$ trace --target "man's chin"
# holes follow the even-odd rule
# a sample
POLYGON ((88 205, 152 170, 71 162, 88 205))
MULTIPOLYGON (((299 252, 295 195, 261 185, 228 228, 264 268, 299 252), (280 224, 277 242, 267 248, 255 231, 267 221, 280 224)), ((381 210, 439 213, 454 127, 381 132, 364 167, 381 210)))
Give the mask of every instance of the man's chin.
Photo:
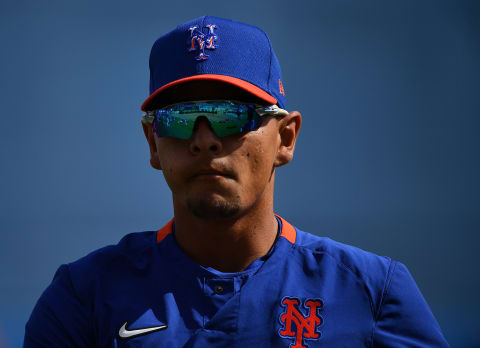
POLYGON ((238 214, 240 210, 240 206, 238 202, 234 202, 223 199, 217 199, 204 197, 199 199, 191 199, 187 200, 187 206, 190 212, 195 216, 199 218, 206 219, 222 219, 231 218, 238 214))

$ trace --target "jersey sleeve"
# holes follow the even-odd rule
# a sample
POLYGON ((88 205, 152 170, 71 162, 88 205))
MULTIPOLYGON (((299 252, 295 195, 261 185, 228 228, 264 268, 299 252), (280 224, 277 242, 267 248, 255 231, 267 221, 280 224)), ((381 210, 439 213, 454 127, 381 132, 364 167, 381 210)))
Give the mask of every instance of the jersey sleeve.
POLYGON ((57 271, 51 284, 43 293, 37 303, 26 325, 24 344, 23 348, 56 347, 91 347, 95 346, 93 336, 92 322, 89 313, 89 306, 78 298, 71 280, 70 273, 68 265, 62 265, 57 271))
POLYGON ((444 337, 438 324, 416 284, 406 267, 400 263, 396 262, 387 281, 381 304, 376 317, 376 324, 374 334, 374 347, 387 347, 391 348, 410 347, 426 347, 430 348, 445 347, 449 347, 444 337))

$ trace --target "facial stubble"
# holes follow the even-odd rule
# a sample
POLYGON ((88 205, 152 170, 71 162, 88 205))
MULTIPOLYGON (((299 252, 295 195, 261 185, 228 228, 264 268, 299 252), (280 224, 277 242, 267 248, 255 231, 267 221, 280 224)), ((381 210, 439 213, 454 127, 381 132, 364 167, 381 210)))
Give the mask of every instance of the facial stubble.
POLYGON ((196 199, 190 198, 186 200, 187 207, 192 214, 197 217, 203 219, 221 219, 230 218, 236 215, 240 210, 240 206, 239 202, 233 200, 217 199, 210 197, 201 197, 196 199))

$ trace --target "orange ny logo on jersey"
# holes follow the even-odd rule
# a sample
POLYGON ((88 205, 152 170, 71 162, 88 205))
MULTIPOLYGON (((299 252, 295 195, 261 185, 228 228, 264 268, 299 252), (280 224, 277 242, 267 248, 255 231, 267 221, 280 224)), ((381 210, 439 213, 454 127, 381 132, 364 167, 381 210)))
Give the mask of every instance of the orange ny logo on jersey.
POLYGON ((318 312, 318 311, 323 305, 323 301, 309 299, 304 301, 303 306, 307 312, 306 316, 301 312, 299 306, 300 302, 298 298, 284 297, 281 302, 282 306, 285 307, 285 312, 280 317, 280 322, 282 326, 279 331, 279 335, 284 338, 295 338, 295 342, 289 346, 292 348, 307 348, 308 346, 304 343, 304 339, 309 340, 315 340, 320 338, 320 332, 317 331, 318 327, 323 321, 318 312))

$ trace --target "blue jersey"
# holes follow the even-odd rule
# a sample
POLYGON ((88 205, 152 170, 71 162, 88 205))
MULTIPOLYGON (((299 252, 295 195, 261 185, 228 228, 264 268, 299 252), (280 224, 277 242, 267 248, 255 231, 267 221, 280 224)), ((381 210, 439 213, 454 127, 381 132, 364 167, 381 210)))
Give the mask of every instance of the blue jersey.
POLYGON ((279 236, 267 255, 255 261, 244 271, 236 273, 224 273, 199 265, 184 254, 175 241, 172 221, 159 231, 135 233, 126 236, 116 245, 101 249, 77 261, 59 268, 51 284, 41 296, 26 326, 24 347, 293 347, 449 347, 435 319, 405 266, 386 257, 381 257, 362 250, 303 232, 279 217, 279 236))

